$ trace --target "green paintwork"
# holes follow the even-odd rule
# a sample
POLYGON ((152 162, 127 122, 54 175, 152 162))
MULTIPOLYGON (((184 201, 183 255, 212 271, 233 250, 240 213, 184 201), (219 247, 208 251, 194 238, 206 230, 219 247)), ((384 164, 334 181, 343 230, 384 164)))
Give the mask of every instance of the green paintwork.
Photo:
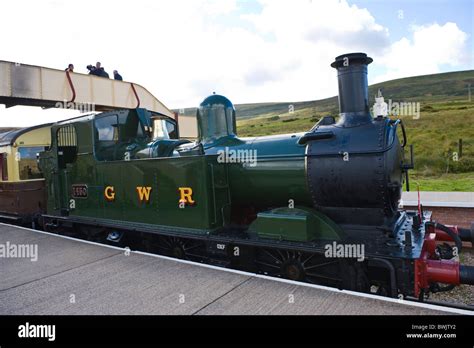
POLYGON ((305 147, 297 144, 298 139, 303 134, 290 134, 264 137, 236 139, 238 138, 222 138, 217 146, 205 150, 207 154, 217 154, 228 148, 228 151, 242 151, 247 153, 251 152, 256 154, 257 162, 255 166, 245 163, 228 164, 229 168, 229 180, 231 184, 232 200, 233 204, 252 205, 260 209, 264 209, 269 207, 288 206, 290 200, 296 205, 311 206, 311 200, 307 185, 305 165, 305 147))
POLYGON ((259 213, 256 220, 251 225, 250 230, 258 235, 259 237, 289 241, 297 241, 301 242, 317 240, 341 240, 344 235, 342 230, 331 220, 324 215, 316 211, 306 208, 278 208, 270 211, 259 213))
MULTIPOLYGON (((77 135, 77 158, 64 169, 57 169, 59 152, 57 141, 53 141, 51 149, 40 156, 40 164, 49 183, 49 195, 52 199, 48 199, 48 214, 108 219, 118 221, 126 221, 187 228, 204 233, 211 233, 224 225, 229 200, 226 165, 217 163, 217 156, 198 156, 129 160, 97 161, 94 155, 93 128, 93 119, 89 117, 73 122, 77 135), (189 187, 193 189, 194 205, 186 205, 183 209, 179 207, 180 187, 189 187), (88 198, 72 198, 72 184, 77 185, 87 185, 88 198), (152 187, 149 203, 140 202, 136 187, 152 187), (104 191, 107 186, 114 186, 115 201, 106 201, 104 191), (71 199, 75 201, 71 208, 71 199)), ((53 134, 67 124, 59 123, 53 127, 53 134)))
POLYGON ((258 213, 258 219, 251 225, 260 237, 298 241, 308 241, 320 238, 327 239, 340 239, 341 233, 337 226, 325 216, 309 208, 269 210, 275 207, 286 207, 292 204, 303 207, 311 207, 311 201, 306 181, 305 162, 305 146, 298 145, 299 134, 240 139, 233 134, 214 139, 211 144, 204 144, 205 155, 196 150, 196 146, 191 145, 188 150, 181 151, 179 156, 174 156, 172 151, 177 140, 171 139, 151 139, 151 134, 144 132, 144 114, 133 110, 125 110, 100 114, 57 123, 52 128, 52 144, 50 150, 40 154, 40 164, 48 184, 48 215, 95 219, 129 226, 133 223, 184 230, 190 233, 205 235, 215 233, 234 223, 235 214, 247 214, 238 207, 249 207, 258 213), (222 156, 227 150, 256 155, 257 163, 249 163, 222 161, 222 156), (59 144, 57 133, 67 127, 73 128, 78 143, 59 144), (183 207, 179 205, 180 195, 179 188, 192 188, 194 204, 183 207), (136 187, 151 187, 150 202, 140 202, 136 187), (116 114, 118 123, 104 130, 98 126, 116 114), (73 185, 87 188, 87 197, 73 196, 73 185), (106 199, 104 192, 107 187, 114 187, 115 199, 111 201, 106 199))

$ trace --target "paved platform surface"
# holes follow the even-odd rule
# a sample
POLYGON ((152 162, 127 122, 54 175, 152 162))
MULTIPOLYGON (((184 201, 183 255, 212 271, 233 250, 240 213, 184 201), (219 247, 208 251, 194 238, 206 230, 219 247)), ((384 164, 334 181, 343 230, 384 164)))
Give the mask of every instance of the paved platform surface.
POLYGON ((127 256, 124 250, 116 249, 63 238, 57 236, 0 224, 0 245, 38 245, 38 260, 35 262, 28 258, 0 258, 0 315, 195 315, 239 315, 243 314, 272 315, 288 314, 293 315, 416 315, 449 314, 440 308, 424 308, 391 301, 356 296, 343 292, 278 281, 250 274, 235 273, 133 252, 127 256))

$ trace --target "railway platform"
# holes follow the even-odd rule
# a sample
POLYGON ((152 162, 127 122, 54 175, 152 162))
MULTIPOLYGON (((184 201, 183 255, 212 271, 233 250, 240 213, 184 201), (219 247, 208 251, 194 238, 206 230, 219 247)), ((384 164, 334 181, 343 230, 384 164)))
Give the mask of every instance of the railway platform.
POLYGON ((0 224, 0 315, 405 315, 474 314, 469 311, 385 298, 316 286, 204 265, 97 244, 33 230, 0 224))

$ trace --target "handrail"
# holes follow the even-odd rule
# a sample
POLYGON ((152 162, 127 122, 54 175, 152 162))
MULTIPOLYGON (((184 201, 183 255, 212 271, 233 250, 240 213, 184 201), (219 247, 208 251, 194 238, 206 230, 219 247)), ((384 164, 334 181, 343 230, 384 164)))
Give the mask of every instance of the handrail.
POLYGON ((140 99, 135 88, 134 84, 132 83, 131 82, 131 87, 137 100, 137 104, 136 108, 139 108, 140 106, 140 99))
POLYGON ((71 78, 70 73, 67 69, 66 72, 67 79, 69 83, 72 93, 72 98, 69 102, 73 104, 76 98, 76 92, 71 78))

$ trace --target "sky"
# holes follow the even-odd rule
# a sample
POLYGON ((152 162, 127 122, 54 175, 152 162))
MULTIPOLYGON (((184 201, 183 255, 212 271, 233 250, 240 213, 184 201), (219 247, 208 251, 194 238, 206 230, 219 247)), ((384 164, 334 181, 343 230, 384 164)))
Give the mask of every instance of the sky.
MULTIPOLYGON (((365 52, 375 60, 369 67, 369 84, 410 76, 474 69, 474 0, 394 0, 129 0, 1 0, 0 5, 0 30, 3 34, 0 46, 0 60, 64 69, 73 62, 76 72, 87 73, 86 66, 100 61, 110 75, 116 68, 126 80, 142 85, 170 108, 194 107, 213 92, 227 96, 235 104, 261 102, 291 102, 320 99, 337 95, 336 71, 329 66, 337 55, 353 52, 365 52)), ((27 126, 74 117, 77 113, 67 110, 45 110, 27 107, 4 108, 0 105, 0 127, 27 126)))

